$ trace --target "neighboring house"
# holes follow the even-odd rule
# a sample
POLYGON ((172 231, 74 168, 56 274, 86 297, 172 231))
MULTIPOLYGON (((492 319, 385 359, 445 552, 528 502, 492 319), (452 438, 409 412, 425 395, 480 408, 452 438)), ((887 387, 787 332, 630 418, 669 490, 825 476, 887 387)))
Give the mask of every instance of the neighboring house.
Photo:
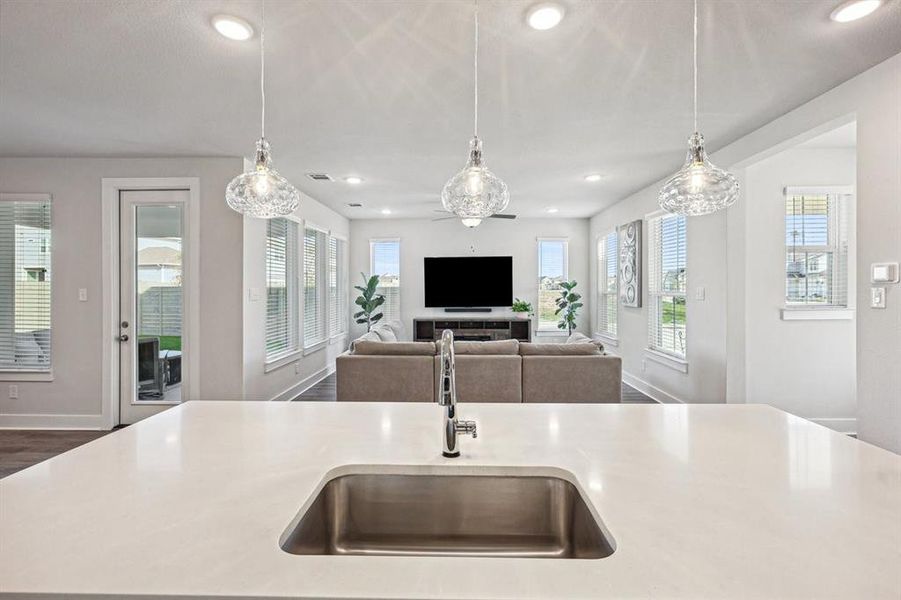
POLYGON ((166 286, 177 287, 181 285, 182 269, 182 259, 180 250, 164 246, 151 246, 138 251, 138 292, 142 293, 151 287, 166 286))

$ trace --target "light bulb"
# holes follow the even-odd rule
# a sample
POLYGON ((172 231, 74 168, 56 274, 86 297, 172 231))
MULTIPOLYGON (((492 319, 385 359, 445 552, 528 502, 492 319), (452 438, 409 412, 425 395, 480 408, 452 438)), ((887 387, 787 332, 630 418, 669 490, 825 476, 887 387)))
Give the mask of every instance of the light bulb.
POLYGON ((465 187, 467 195, 474 196, 481 196, 483 189, 483 184, 481 174, 481 169, 473 167, 468 170, 465 187))
POLYGON ((463 225, 469 228, 474 228, 478 226, 482 222, 482 218, 462 218, 461 221, 463 225))
POLYGON ((690 191, 695 194, 699 193, 703 190, 705 182, 705 168, 703 163, 695 163, 689 168, 690 178, 690 191))
POLYGON ((258 169, 256 175, 255 174, 254 189, 255 193, 259 196, 266 196, 269 192, 271 188, 270 186, 268 170, 264 170, 258 169))

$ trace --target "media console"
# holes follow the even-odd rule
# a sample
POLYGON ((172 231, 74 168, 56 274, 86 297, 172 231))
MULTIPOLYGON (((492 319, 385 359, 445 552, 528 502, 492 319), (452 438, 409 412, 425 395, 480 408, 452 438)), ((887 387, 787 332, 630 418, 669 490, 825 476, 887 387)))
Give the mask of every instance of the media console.
POLYGON ((515 339, 524 342, 531 342, 531 320, 514 318, 510 319, 449 319, 414 319, 414 341, 430 341, 439 340, 444 329, 449 329, 453 332, 455 340, 468 341, 485 341, 515 339))

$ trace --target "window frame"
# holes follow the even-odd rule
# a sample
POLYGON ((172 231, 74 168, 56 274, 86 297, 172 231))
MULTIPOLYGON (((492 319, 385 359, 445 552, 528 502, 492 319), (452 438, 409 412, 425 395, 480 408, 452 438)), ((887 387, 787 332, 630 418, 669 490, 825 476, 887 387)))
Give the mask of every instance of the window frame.
POLYGON ((300 291, 302 291, 306 281, 306 231, 313 231, 316 235, 316 248, 314 284, 314 288, 317 299, 317 311, 316 320, 322 324, 322 338, 309 341, 306 327, 306 293, 301 293, 300 315, 302 347, 304 356, 320 350, 329 343, 328 302, 328 240, 330 236, 329 230, 318 226, 310 222, 304 222, 302 242, 300 246, 301 260, 301 280, 300 291), (320 249, 320 241, 324 242, 320 249))
POLYGON ((536 336, 566 336, 565 331, 558 328, 556 324, 560 321, 555 321, 552 326, 543 325, 540 316, 540 306, 541 290, 540 286, 542 263, 542 243, 547 242, 560 242, 563 246, 563 281, 569 281, 569 237, 538 237, 536 240, 537 262, 536 285, 536 336))
POLYGON ((674 368, 687 373, 688 330, 688 259, 688 217, 663 211, 658 211, 647 216, 648 264, 648 339, 645 355, 655 361, 674 368), (684 223, 684 273, 683 280, 685 288, 681 291, 664 290, 663 282, 662 247, 656 247, 658 240, 662 240, 662 230, 658 235, 656 228, 661 227, 665 219, 681 219, 684 223), (656 332, 661 329, 663 312, 659 305, 662 297, 682 298, 685 306, 685 317, 684 334, 682 343, 684 350, 681 354, 657 344, 656 332))
MULTIPOLYGON (((401 238, 397 237, 387 237, 383 238, 370 238, 369 243, 369 275, 379 274, 375 272, 374 255, 374 248, 377 243, 397 243, 398 267, 398 289, 396 306, 394 311, 398 320, 403 321, 402 304, 403 277, 402 254, 402 249, 401 238)), ((386 296, 386 301, 383 307, 383 313, 387 312, 388 300, 386 296)), ((385 314, 385 316, 381 322, 385 322, 389 320, 389 315, 385 314)))
POLYGON ((597 262, 597 272, 596 301, 597 305, 595 334, 615 346, 618 341, 619 291, 619 279, 618 275, 619 269, 619 238, 617 229, 614 228, 605 234, 598 235, 596 242, 597 262), (615 308, 614 321, 614 332, 610 332, 609 328, 601 329, 601 308, 606 306, 612 294, 615 308), (615 288, 612 292, 606 289, 609 263, 608 248, 608 239, 613 235, 613 252, 615 288))
MULTIPOLYGON (((289 327, 293 326, 296 343, 294 347, 277 354, 270 355, 267 350, 268 340, 266 330, 269 316, 268 311, 269 291, 268 272, 264 273, 265 292, 265 301, 263 346, 264 358, 264 372, 268 372, 295 360, 302 353, 302 300, 300 292, 302 269, 302 243, 303 221, 292 216, 279 217, 292 225, 296 228, 296 247, 293 254, 294 266, 293 278, 294 282, 293 303, 294 310, 292 315, 291 302, 287 303, 288 314, 287 319, 289 327)), ((266 221, 266 229, 265 242, 268 246, 269 230, 269 224, 274 219, 266 221)), ((268 259, 268 247, 264 251, 264 270, 269 270, 266 266, 268 259)), ((289 276, 286 272, 286 281, 289 276)))
POLYGON ((850 220, 855 195, 854 186, 837 185, 833 186, 787 186, 783 189, 782 202, 783 217, 781 227, 784 247, 783 252, 784 261, 782 273, 783 281, 783 303, 782 316, 784 320, 819 320, 800 313, 821 313, 824 318, 846 319, 851 318, 852 300, 850 293, 850 251, 851 241, 850 220), (817 303, 806 301, 788 301, 788 265, 787 256, 792 251, 805 254, 816 253, 831 253, 832 261, 828 271, 830 295, 829 302, 817 303), (827 210, 827 244, 789 245, 787 238, 786 223, 789 199, 800 197, 803 201, 804 197, 826 196, 827 210), (839 302, 835 301, 837 295, 842 296, 839 302))
MULTIPOLYGON (((53 274, 55 269, 54 236, 54 211, 52 194, 46 193, 0 193, 0 202, 5 203, 21 202, 26 203, 43 203, 47 204, 50 237, 49 245, 44 245, 43 240, 41 254, 49 252, 50 275, 49 288, 49 332, 48 349, 49 359, 46 367, 36 368, 31 366, 23 368, 0 367, 0 381, 53 381, 54 377, 53 326, 54 298, 53 274)), ((13 324, 13 357, 15 354, 15 324, 13 324)), ((15 293, 13 293, 13 302, 15 302, 15 293)), ((15 247, 12 254, 15 256, 15 247)))

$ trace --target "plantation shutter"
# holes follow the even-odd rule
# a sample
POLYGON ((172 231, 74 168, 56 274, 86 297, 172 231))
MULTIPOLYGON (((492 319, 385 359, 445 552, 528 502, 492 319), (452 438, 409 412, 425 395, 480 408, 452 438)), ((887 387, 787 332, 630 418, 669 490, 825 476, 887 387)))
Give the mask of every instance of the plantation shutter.
POLYGON ((848 213, 850 209, 851 194, 836 189, 787 187, 785 191, 785 243, 786 249, 785 298, 787 306, 820 307, 846 307, 848 303, 848 213))
POLYGON ((339 257, 338 244, 339 240, 333 237, 328 237, 328 329, 331 336, 336 335, 339 331, 339 314, 340 310, 339 303, 339 257))
POLYGON ((266 359, 269 361, 298 350, 297 303, 297 282, 298 228, 297 223, 283 218, 278 218, 267 221, 266 270, 267 299, 266 326, 266 359))
POLYGON ((338 333, 346 333, 348 329, 348 279, 346 270, 347 252, 347 241, 338 238, 337 243, 337 292, 338 300, 337 304, 338 316, 338 333))
POLYGON ((377 310, 376 315, 380 310, 383 315, 383 321, 394 320, 400 320, 400 240, 371 240, 370 245, 371 273, 380 277, 377 293, 385 296, 385 303, 377 310))
POLYGON ((29 371, 48 372, 51 367, 51 209, 50 196, 42 194, 22 194, 18 195, 0 195, 0 371, 29 371))
POLYGON ((649 298, 650 302, 649 319, 649 348, 682 358, 686 356, 686 278, 687 274, 686 259, 687 242, 686 237, 686 217, 677 215, 665 215, 648 220, 649 236, 649 298))
POLYGON ((304 347, 310 347, 325 340, 327 329, 323 292, 325 285, 324 263, 328 236, 322 231, 306 227, 304 235, 303 257, 304 273, 303 279, 304 295, 304 347))
POLYGON ((598 240, 598 333, 615 338, 617 334, 617 271, 618 267, 617 246, 617 235, 614 231, 598 240))

